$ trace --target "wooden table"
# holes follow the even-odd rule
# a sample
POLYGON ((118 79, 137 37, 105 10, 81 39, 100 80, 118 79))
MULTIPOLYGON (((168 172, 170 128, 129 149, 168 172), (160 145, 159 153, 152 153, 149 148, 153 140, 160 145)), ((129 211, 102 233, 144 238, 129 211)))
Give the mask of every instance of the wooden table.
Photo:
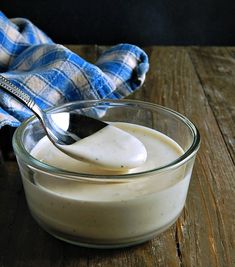
MULTIPOLYGON (((198 266, 206 267, 223 266, 235 266, 235 139, 235 129, 234 125, 235 113, 235 48, 222 47, 148 47, 144 49, 149 55, 151 67, 143 87, 129 98, 139 99, 160 104, 178 111, 192 120, 197 126, 201 134, 202 144, 196 160, 186 204, 183 212, 175 225, 149 242, 130 248, 110 250, 101 250, 82 248, 64 243, 52 237, 41 229, 32 218, 27 207, 18 169, 15 161, 7 162, 1 166, 0 177, 0 267, 26 266, 57 266, 81 266, 120 267, 131 266, 135 267, 154 266, 198 266)), ((93 62, 105 48, 96 46, 68 46, 83 57, 93 62)))

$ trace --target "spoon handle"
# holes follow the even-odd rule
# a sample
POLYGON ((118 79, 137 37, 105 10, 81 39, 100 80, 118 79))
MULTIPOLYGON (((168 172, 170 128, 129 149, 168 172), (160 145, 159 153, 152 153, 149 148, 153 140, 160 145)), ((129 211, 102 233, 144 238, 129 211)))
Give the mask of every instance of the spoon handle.
POLYGON ((0 88, 1 88, 7 93, 8 93, 24 105, 28 107, 40 120, 44 120, 43 119, 45 116, 44 112, 43 112, 30 96, 12 83, 6 78, 4 76, 0 75, 0 88))
POLYGON ((37 117, 41 122, 43 127, 47 134, 50 140, 55 144, 55 139, 59 144, 59 140, 60 140, 68 142, 67 139, 70 140, 71 138, 70 136, 66 137, 64 131, 59 127, 55 125, 50 116, 46 116, 48 115, 42 110, 40 108, 28 94, 24 92, 19 88, 12 83, 6 78, 4 76, 0 75, 0 88, 2 89, 24 105, 28 107, 37 117), (53 139, 52 137, 53 134, 53 139))
POLYGON ((25 105, 29 108, 32 109, 32 108, 35 104, 33 100, 28 94, 24 92, 19 88, 17 87, 13 84, 6 78, 4 76, 0 75, 0 86, 3 90, 11 95, 19 101, 25 105))

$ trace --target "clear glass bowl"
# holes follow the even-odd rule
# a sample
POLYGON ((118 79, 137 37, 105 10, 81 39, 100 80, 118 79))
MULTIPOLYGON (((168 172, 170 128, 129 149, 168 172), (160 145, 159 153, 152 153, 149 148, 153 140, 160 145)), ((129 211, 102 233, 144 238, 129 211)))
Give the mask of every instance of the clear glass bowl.
POLYGON ((126 122, 141 125, 160 131, 174 140, 184 149, 185 153, 174 161, 164 166, 138 173, 115 175, 99 175, 69 172, 49 165, 38 160, 31 156, 30 152, 45 134, 39 122, 34 116, 24 122, 16 131, 13 138, 13 144, 21 174, 28 205, 32 215, 42 228, 59 239, 78 245, 100 248, 108 248, 123 247, 145 242, 170 227, 178 218, 184 206, 196 154, 200 144, 200 137, 197 129, 186 117, 172 110, 155 104, 132 100, 104 100, 96 101, 73 102, 50 110, 51 114, 74 110, 110 122, 126 122), (82 195, 78 192, 76 197, 72 197, 68 194, 59 194, 48 188, 37 183, 37 179, 44 179, 57 185, 69 184, 72 188, 82 188, 82 195), (92 186, 97 198, 89 191, 92 186), (114 193, 110 196, 110 191, 114 193), (163 185, 159 186, 164 181, 163 185))

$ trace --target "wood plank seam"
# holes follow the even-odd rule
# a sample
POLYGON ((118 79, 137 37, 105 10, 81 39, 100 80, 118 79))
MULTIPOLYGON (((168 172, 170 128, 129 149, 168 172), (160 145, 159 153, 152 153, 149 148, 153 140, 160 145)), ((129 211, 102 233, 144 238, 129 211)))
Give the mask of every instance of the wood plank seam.
MULTIPOLYGON (((211 111, 214 117, 221 134, 223 140, 231 159, 233 163, 234 166, 235 164, 235 162, 227 143, 224 135, 220 124, 218 120, 214 110, 212 106, 211 105, 210 101, 207 101, 211 111)), ((206 92, 205 87, 204 89, 204 84, 199 73, 194 60, 189 51, 188 54, 191 61, 198 79, 203 90, 205 97, 208 98, 209 96, 206 92)))

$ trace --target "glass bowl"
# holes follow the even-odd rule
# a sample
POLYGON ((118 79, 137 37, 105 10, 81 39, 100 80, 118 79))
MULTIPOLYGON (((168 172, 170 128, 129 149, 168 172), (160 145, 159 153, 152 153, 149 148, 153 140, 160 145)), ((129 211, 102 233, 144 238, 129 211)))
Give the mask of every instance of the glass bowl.
MULTIPOLYGON (((52 166, 38 160, 31 155, 31 151, 45 134, 37 118, 33 117, 22 123, 20 127, 16 130, 13 139, 13 145, 20 171, 28 205, 33 217, 43 229, 52 235, 62 240, 78 245, 99 248, 112 248, 130 246, 147 241, 170 227, 178 218, 184 206, 196 154, 200 144, 200 138, 197 128, 184 116, 172 110, 155 104, 133 100, 94 100, 69 103, 49 110, 51 114, 59 114, 70 111, 76 111, 108 122, 125 122, 144 126, 158 131, 168 136, 181 146, 184 153, 175 160, 166 165, 135 173, 123 174, 93 174, 78 172, 66 171, 62 163, 60 168, 52 166), (66 187, 71 189, 63 193, 55 189, 66 187)), ((44 153, 48 153, 47 147, 44 153)))

